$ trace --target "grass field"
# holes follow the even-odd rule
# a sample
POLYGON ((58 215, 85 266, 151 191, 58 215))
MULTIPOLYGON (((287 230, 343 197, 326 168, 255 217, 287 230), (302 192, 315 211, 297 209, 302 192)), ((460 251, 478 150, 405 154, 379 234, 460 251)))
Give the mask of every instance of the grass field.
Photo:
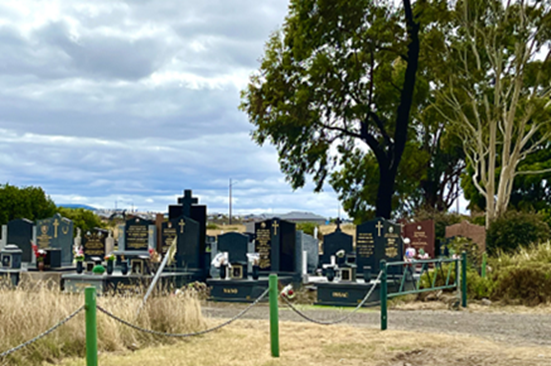
MULTIPOLYGON (((471 365, 515 366, 519 365, 551 365, 551 350, 547 347, 517 347, 474 337, 412 332, 390 331, 381 332, 377 330, 344 326, 321 326, 312 324, 280 322, 280 358, 275 359, 270 356, 269 325, 267 320, 243 320, 235 323, 217 332, 183 341, 170 345, 152 347, 132 352, 101 354, 99 364, 103 366, 157 365, 168 366, 214 365, 235 366, 256 366, 365 365, 411 366, 446 365, 456 366, 471 365)), ((84 359, 67 359, 60 365, 69 366, 85 366, 84 359)))

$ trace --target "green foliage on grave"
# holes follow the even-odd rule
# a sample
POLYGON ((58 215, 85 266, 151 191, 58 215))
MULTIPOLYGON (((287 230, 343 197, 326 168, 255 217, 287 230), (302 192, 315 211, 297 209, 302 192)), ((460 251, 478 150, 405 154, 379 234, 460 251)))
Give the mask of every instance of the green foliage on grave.
POLYGON ((549 227, 541 214, 511 210, 506 213, 492 222, 487 232, 486 241, 487 249, 490 254, 497 254, 501 252, 512 252, 522 246, 526 246, 533 243, 537 244, 551 239, 551 232, 549 227))
POLYGON ((14 219, 25 218, 33 221, 50 217, 56 212, 56 208, 55 204, 50 197, 46 195, 42 188, 30 186, 28 187, 17 187, 7 183, 0 186, 0 226, 14 219))
POLYGON ((82 233, 93 230, 95 228, 105 228, 108 226, 92 211, 81 208, 70 208, 58 207, 57 210, 62 216, 67 218, 73 221, 76 234, 76 228, 80 228, 82 231, 82 233))

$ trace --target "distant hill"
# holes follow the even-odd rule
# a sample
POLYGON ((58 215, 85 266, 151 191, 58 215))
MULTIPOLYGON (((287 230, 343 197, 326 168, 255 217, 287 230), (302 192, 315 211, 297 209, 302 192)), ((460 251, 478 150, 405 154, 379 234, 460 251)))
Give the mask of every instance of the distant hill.
POLYGON ((80 204, 58 204, 57 206, 59 207, 75 209, 82 208, 88 210, 94 211, 98 210, 94 207, 88 205, 80 204))

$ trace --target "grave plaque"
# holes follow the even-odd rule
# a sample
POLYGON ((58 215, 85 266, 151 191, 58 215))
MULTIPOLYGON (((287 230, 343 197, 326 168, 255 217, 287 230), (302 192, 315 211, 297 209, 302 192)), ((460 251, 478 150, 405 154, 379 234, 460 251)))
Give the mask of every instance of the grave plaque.
POLYGON ((9 222, 7 226, 8 228, 7 240, 7 244, 14 244, 18 246, 22 251, 22 262, 32 262, 34 257, 32 249, 31 241, 33 240, 33 222, 29 220, 25 219, 16 219, 9 222))
POLYGON ((149 247, 149 226, 154 224, 150 221, 139 218, 132 218, 126 221, 125 234, 125 251, 148 251, 149 247))
POLYGON ((109 233, 107 230, 99 229, 95 229, 85 233, 82 238, 81 243, 83 250, 85 261, 90 261, 94 257, 98 257, 103 260, 106 254, 106 241, 108 237, 109 233))
POLYGON ((419 250, 422 249, 428 254, 430 258, 435 258, 435 228, 433 220, 427 220, 419 222, 406 224, 402 227, 402 237, 411 239, 410 246, 416 249, 416 252, 419 253, 419 250))
POLYGON ((255 224, 255 252, 260 253, 260 261, 259 265, 261 271, 291 272, 295 272, 296 227, 294 223, 289 222, 275 218, 276 219, 260 222, 255 224))
MULTIPOLYGON (((323 240, 322 247, 323 253, 321 257, 322 264, 327 264, 331 263, 331 256, 335 255, 338 251, 343 250, 348 254, 353 252, 353 237, 341 231, 339 227, 337 227, 337 230, 330 234, 324 235, 323 240)), ((342 265, 345 260, 344 256, 343 258, 336 258, 337 264, 342 265)))
POLYGON ((57 213, 53 217, 36 221, 37 239, 38 249, 55 248, 61 249, 61 259, 62 265, 66 266, 71 265, 73 258, 73 222, 57 213))
MULTIPOLYGON (((357 226, 356 231, 356 246, 357 264, 360 271, 362 271, 364 266, 370 266, 372 275, 376 275, 380 269, 380 262, 383 258, 388 262, 402 261, 403 257, 403 246, 400 234, 400 226, 382 218, 377 218, 357 226)), ((401 267, 389 267, 389 273, 401 272, 401 267)))
POLYGON ((168 250, 172 244, 174 239, 177 235, 177 220, 172 220, 167 222, 163 222, 161 226, 161 246, 160 250, 163 255, 167 253, 168 250))

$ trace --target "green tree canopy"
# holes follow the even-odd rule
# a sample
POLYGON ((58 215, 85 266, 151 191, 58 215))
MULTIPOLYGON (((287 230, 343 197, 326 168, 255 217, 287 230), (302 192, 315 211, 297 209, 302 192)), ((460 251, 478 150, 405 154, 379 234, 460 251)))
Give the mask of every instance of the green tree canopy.
POLYGON ((90 231, 97 227, 102 228, 107 227, 101 220, 93 211, 80 208, 68 208, 58 207, 58 211, 62 216, 67 218, 73 221, 75 229, 80 228, 83 234, 88 231, 90 231))
POLYGON ((428 1, 418 1, 413 8, 410 0, 403 0, 398 7, 394 1, 348 0, 325 1, 321 0, 292 0, 284 27, 270 37, 258 73, 252 76, 248 87, 243 93, 241 107, 255 126, 253 138, 259 145, 268 141, 277 147, 281 169, 294 189, 304 186, 307 176, 312 176, 317 191, 321 190, 326 179, 332 172, 340 172, 333 176, 333 183, 337 190, 354 181, 361 188, 354 192, 342 191, 341 198, 351 198, 345 207, 352 214, 366 209, 362 199, 375 207, 375 215, 390 218, 399 168, 408 140, 407 134, 419 60, 419 33, 424 16, 431 16, 431 9, 425 6, 428 1), (376 193, 362 189, 374 180, 378 181, 376 193), (359 171, 367 168, 370 174, 359 171))
POLYGON ((49 196, 46 195, 42 188, 32 186, 20 188, 7 183, 0 186, 0 224, 5 224, 14 219, 25 218, 33 221, 50 217, 54 215, 56 211, 56 206, 49 196))

